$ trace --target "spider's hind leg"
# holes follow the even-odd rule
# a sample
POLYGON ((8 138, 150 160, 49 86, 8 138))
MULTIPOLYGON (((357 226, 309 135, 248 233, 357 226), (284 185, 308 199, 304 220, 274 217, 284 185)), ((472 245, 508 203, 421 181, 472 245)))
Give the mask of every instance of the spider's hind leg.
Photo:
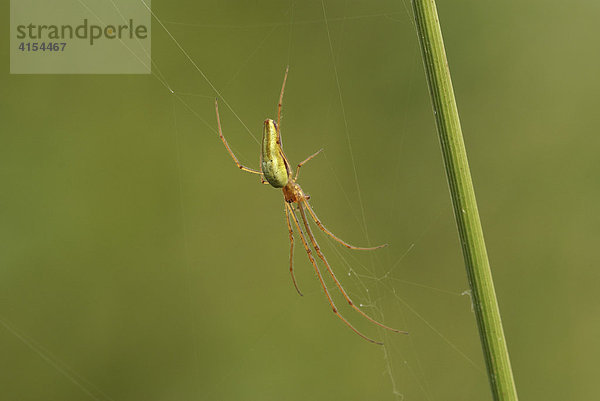
POLYGON ((289 64, 286 68, 286 69, 282 86, 280 94, 280 96, 278 104, 278 109, 277 126, 278 132, 280 129, 280 124, 281 116, 282 104, 285 86, 286 83, 289 70, 289 64))
POLYGON ((219 112, 218 107, 218 101, 219 100, 215 99, 215 107, 217 120, 218 130, 219 135, 225 147, 239 169, 251 173, 256 174, 260 174, 262 180, 262 172, 260 171, 249 168, 241 164, 231 149, 229 145, 222 132, 219 112))

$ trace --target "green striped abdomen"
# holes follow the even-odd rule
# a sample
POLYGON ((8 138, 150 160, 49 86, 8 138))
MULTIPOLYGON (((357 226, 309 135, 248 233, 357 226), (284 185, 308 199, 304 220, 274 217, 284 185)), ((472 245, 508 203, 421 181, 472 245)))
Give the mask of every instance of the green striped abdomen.
POLYGON ((264 123, 262 147, 262 171, 265 178, 274 188, 283 188, 288 182, 288 169, 281 150, 275 122, 268 118, 264 123))

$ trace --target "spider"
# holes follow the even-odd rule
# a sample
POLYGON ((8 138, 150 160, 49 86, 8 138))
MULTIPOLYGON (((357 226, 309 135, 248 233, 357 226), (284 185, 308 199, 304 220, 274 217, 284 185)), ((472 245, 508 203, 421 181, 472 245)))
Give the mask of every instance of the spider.
POLYGON ((408 333, 387 326, 373 319, 355 305, 335 275, 319 246, 312 231, 307 218, 307 211, 316 225, 326 234, 348 249, 369 251, 385 247, 387 244, 371 247, 359 247, 351 245, 335 235, 324 226, 308 202, 310 196, 304 193, 297 181, 301 167, 320 153, 322 149, 311 155, 298 164, 294 175, 283 151, 280 130, 280 122, 283 96, 289 69, 289 65, 285 72, 278 105, 277 124, 271 118, 264 121, 261 155, 260 159, 261 171, 249 168, 241 164, 231 149, 222 132, 217 100, 215 100, 215 106, 219 136, 230 155, 239 169, 250 173, 259 175, 262 184, 270 184, 273 188, 282 188, 290 246, 289 269, 294 286, 299 295, 303 295, 299 289, 294 274, 293 264, 294 238, 291 220, 296 228, 309 259, 316 273, 334 314, 339 318, 354 332, 369 342, 381 345, 384 344, 368 337, 355 328, 345 317, 341 315, 333 301, 308 242, 312 245, 318 257, 323 263, 341 293, 350 306, 369 321, 387 330, 404 334, 408 333), (293 204, 297 206, 305 230, 304 234, 299 220, 294 209, 293 204))

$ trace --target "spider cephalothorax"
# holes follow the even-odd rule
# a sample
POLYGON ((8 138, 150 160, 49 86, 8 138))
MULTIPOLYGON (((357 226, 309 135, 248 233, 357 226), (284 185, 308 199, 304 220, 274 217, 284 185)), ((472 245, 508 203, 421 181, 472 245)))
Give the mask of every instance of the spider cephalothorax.
POLYGON ((290 181, 283 189, 284 198, 287 203, 297 203, 301 201, 310 199, 310 196, 306 195, 302 190, 300 186, 294 181, 290 181))

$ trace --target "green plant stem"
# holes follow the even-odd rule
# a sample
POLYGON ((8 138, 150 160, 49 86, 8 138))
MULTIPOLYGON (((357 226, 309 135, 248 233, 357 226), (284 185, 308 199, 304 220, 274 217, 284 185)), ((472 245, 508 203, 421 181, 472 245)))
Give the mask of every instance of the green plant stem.
POLYGON ((413 9, 436 121, 460 239, 461 243, 485 360, 493 394, 495 400, 514 400, 518 399, 496 297, 471 177, 449 70, 445 52, 441 30, 434 0, 412 0, 413 9))

